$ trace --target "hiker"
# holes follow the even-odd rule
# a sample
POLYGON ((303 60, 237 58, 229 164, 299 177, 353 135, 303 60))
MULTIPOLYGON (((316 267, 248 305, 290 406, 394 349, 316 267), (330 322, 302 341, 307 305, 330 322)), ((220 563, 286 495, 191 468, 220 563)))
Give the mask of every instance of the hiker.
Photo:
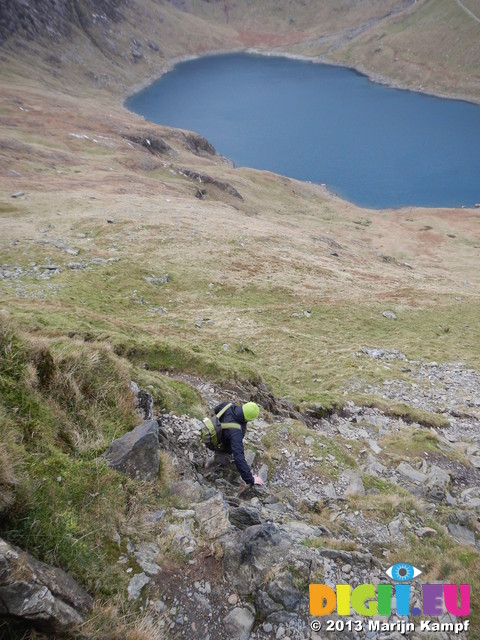
POLYGON ((214 410, 214 414, 220 414, 219 419, 222 425, 230 424, 233 426, 222 428, 223 439, 220 448, 215 449, 214 457, 206 463, 206 469, 216 464, 225 465, 231 462, 232 455, 235 464, 244 482, 249 485, 263 485, 264 483, 261 477, 253 475, 249 466, 245 458, 243 441, 247 428, 247 422, 256 419, 259 414, 259 408, 257 404, 253 402, 249 402, 240 406, 231 403, 223 402, 216 406, 214 410), (227 409, 221 414, 221 411, 229 405, 227 409))

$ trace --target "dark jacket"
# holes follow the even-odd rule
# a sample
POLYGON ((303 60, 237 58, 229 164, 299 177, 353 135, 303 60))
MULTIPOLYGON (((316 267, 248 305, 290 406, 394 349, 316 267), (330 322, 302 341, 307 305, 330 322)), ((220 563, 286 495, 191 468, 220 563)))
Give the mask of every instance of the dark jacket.
MULTIPOLYGON (((220 423, 236 423, 240 425, 241 429, 227 428, 223 430, 223 440, 222 449, 228 453, 233 455, 234 462, 243 480, 248 484, 253 484, 254 480, 253 475, 247 462, 246 462, 243 444, 243 439, 245 435, 247 427, 247 423, 245 420, 242 407, 233 404, 220 418, 220 423)), ((214 412, 216 415, 228 402, 223 402, 215 407, 214 412)))

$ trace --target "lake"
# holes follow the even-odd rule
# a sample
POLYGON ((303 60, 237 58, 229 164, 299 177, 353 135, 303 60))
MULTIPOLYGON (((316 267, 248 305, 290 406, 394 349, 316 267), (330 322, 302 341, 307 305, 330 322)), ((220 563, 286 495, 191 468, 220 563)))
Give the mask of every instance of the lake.
POLYGON ((153 122, 195 131, 208 139, 221 154, 233 160, 235 165, 264 169, 301 180, 322 183, 343 198, 370 209, 406 206, 445 207, 472 206, 480 201, 480 106, 459 100, 444 99, 411 91, 394 89, 372 82, 365 76, 350 69, 286 58, 243 54, 228 54, 200 58, 181 63, 150 86, 128 99, 125 106, 153 122))

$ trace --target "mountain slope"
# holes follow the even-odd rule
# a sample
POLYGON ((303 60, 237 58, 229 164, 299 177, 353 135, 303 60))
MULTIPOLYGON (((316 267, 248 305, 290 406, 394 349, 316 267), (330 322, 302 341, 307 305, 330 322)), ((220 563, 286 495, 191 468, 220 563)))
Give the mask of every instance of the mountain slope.
MULTIPOLYGON (((249 46, 329 57, 387 76, 389 81, 415 85, 423 55, 439 92, 464 93, 477 100, 475 21, 454 2, 208 2, 193 0, 169 2, 53 2, 48 4, 8 0, 0 9, 2 44, 0 135, 0 350, 0 500, 2 536, 71 573, 97 600, 87 624, 74 631, 78 638, 174 638, 191 623, 208 623, 209 604, 220 621, 235 608, 254 608, 259 618, 282 612, 264 623, 297 637, 307 632, 307 580, 362 580, 366 569, 382 580, 387 561, 419 561, 427 579, 469 582, 478 594, 478 372, 480 368, 480 234, 477 209, 368 211, 332 196, 325 188, 246 168, 236 169, 197 134, 154 125, 124 109, 122 97, 182 56, 249 46), (242 401, 254 397, 262 406, 262 418, 249 435, 257 466, 270 467, 266 494, 238 498, 236 476, 204 478, 198 462, 198 420, 225 396, 242 401), (146 485, 118 475, 97 460, 112 440, 138 424, 130 380, 152 395, 155 411, 167 433, 158 479, 146 485), (270 539, 294 542, 295 558, 276 573, 237 566, 253 535, 263 555, 270 539), (139 614, 137 601, 128 601, 128 585, 149 563, 149 550, 161 557, 162 577, 143 591, 152 606, 139 614), (234 529, 223 548, 201 531, 202 510, 213 496, 234 529), (450 58, 435 62, 442 32, 449 47, 460 33, 469 37, 469 47, 452 47, 450 58), (224 576, 231 592, 210 596, 207 588, 224 576), (239 589, 240 570, 251 571, 248 594, 239 589), (197 515, 191 497, 175 493, 186 488, 202 501, 197 515), (246 512, 248 525, 261 518, 261 530, 242 532, 246 512), (344 495, 351 483, 366 495, 344 495), (389 46, 403 64, 390 65, 389 46)), ((253 632, 267 638, 263 619, 253 632)), ((474 600, 472 621, 478 626, 478 600, 474 600)), ((213 640, 222 638, 224 624, 217 626, 213 640)))

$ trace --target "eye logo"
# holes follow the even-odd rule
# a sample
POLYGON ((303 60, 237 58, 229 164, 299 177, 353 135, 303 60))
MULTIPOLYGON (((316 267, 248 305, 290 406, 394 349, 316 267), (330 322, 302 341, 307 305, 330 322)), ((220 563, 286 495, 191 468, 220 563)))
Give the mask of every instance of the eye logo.
POLYGON ((387 576, 392 579, 398 582, 407 582, 412 580, 420 575, 422 571, 411 565, 404 563, 398 563, 391 566, 386 572, 387 576))

